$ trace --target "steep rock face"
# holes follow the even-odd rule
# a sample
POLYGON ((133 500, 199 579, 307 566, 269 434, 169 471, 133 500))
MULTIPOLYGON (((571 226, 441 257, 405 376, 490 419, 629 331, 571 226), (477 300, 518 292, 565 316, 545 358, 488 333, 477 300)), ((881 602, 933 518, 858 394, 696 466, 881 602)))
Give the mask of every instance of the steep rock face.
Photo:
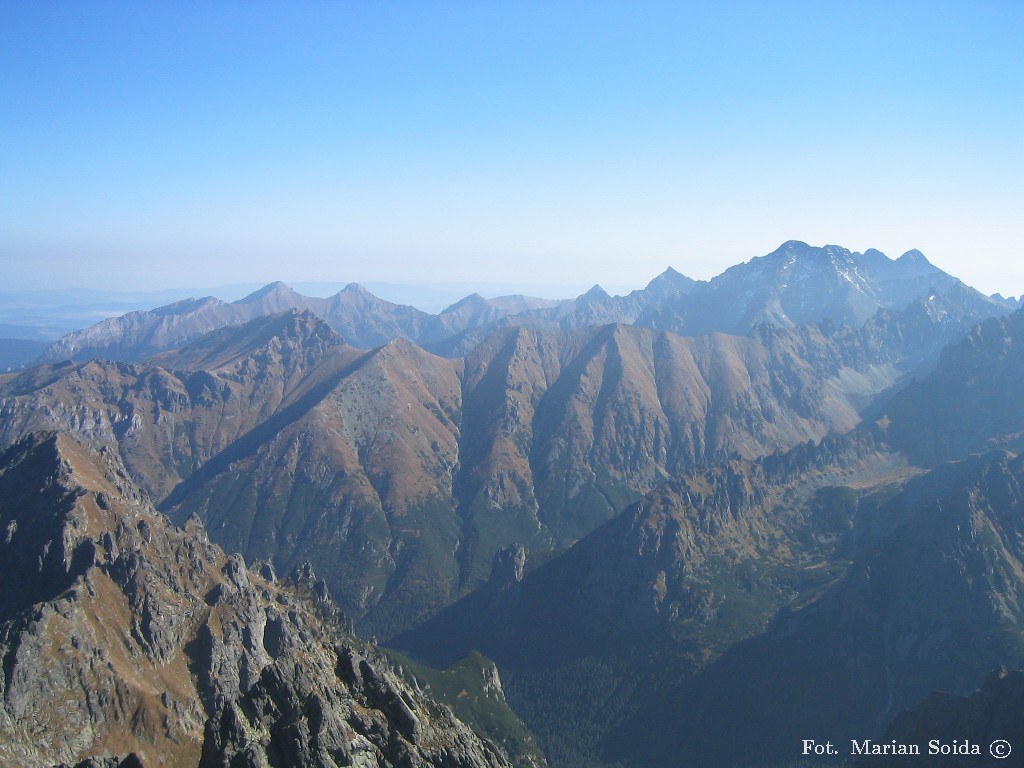
MULTIPOLYGON (((17 579, 5 593, 0 642, 6 672, 0 721, 2 762, 9 765, 42 766, 104 752, 135 752, 154 765, 186 765, 197 760, 206 716, 190 665, 210 666, 214 658, 192 659, 184 648, 202 625, 231 621, 236 607, 214 608, 203 598, 216 583, 225 558, 197 530, 175 531, 149 508, 110 451, 97 455, 64 435, 26 439, 6 452, 0 461, 0 520, 5 532, 4 555, 17 579), (26 595, 23 582, 33 587, 26 595)), ((219 659, 223 668, 246 668, 252 648, 237 647, 219 659)))
POLYGON ((31 569, 25 580, 35 587, 31 594, 5 579, 0 626, 0 654, 5 662, 0 711, 0 759, 5 765, 33 767, 76 762, 90 755, 134 753, 145 765, 384 765, 494 767, 509 763, 449 713, 397 678, 371 647, 358 643, 339 622, 323 584, 308 569, 281 583, 267 564, 248 569, 240 556, 225 556, 195 523, 177 530, 148 505, 112 452, 98 453, 62 434, 26 438, 0 457, 0 515, 5 563, 31 569))
POLYGON ((482 743, 449 709, 438 706, 411 689, 395 675, 349 648, 323 649, 318 653, 303 653, 301 657, 284 659, 265 668, 259 679, 237 701, 233 701, 208 722, 200 768, 261 767, 269 764, 300 768, 307 766, 371 766, 406 765, 415 768, 498 768, 509 764, 496 750, 482 743))
POLYGON ((425 667, 392 650, 387 650, 388 656, 396 660, 402 673, 415 686, 422 689, 432 697, 452 707, 457 717, 478 732, 500 746, 518 768, 545 768, 547 762, 535 739, 509 707, 504 694, 502 682, 495 663, 475 651, 443 670, 425 667))

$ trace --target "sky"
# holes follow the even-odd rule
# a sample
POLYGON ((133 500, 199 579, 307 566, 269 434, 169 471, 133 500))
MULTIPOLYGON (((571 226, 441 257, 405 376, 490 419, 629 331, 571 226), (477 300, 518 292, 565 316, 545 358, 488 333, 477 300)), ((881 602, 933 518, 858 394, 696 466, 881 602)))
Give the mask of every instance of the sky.
POLYGON ((598 283, 615 293, 642 286, 668 267, 703 280, 793 239, 897 255, 917 247, 935 264, 987 293, 1024 294, 1024 2, 1013 0, 921 1, 547 2, 369 2, 137 2, 0 0, 0 285, 9 290, 74 287, 138 290, 237 283, 364 282, 525 286, 557 296, 598 283))

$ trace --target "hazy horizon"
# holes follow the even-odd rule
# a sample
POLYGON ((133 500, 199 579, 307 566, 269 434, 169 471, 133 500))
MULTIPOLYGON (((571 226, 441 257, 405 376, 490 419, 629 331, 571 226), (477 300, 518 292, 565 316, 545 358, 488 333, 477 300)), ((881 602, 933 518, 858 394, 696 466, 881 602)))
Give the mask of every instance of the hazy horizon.
MULTIPOLYGON (((0 289, 3 297, 41 295, 89 297, 95 292, 94 302, 98 307, 107 297, 114 302, 133 302, 134 308, 155 307, 183 299, 211 296, 230 302, 245 298, 275 282, 281 282, 301 294, 313 297, 330 297, 352 283, 357 283, 378 297, 397 304, 410 305, 427 312, 437 313, 476 292, 488 299, 514 295, 551 300, 575 299, 597 285, 611 295, 622 296, 645 287, 655 278, 674 266, 660 272, 630 284, 606 284, 587 282, 585 274, 576 282, 550 283, 468 281, 384 281, 380 280, 358 281, 302 281, 272 280, 265 282, 242 281, 216 285, 175 285, 147 290, 120 290, 111 286, 72 286, 65 288, 0 289)), ((130 309, 112 308, 101 313, 103 317, 116 316, 130 309)), ((985 294, 1001 293, 1006 298, 1016 298, 1017 294, 994 291, 985 294)), ((745 259, 723 269, 750 261, 745 259)), ((706 278, 693 278, 700 280, 713 279, 717 274, 706 278)))
POLYGON ((0 98, 6 118, 0 157, 0 252, 6 290, 99 286, 128 290, 283 282, 438 283, 603 287, 613 293, 639 287, 669 267, 703 280, 793 239, 897 256, 916 247, 936 265, 986 293, 1024 294, 1024 256, 1019 237, 1024 195, 1024 59, 1024 4, 1005 1, 820 4, 790 0, 776 3, 325 3, 7 3, 0 6, 0 98))

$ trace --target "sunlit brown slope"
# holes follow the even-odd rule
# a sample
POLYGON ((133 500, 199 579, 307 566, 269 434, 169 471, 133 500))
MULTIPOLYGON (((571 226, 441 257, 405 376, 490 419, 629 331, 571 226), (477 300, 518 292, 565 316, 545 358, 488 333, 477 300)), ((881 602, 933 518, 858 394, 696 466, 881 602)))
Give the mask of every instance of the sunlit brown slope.
POLYGON ((254 556, 272 557, 284 565, 308 558, 335 583, 344 610, 361 617, 390 595, 379 620, 384 627, 395 621, 410 621, 438 607, 457 581, 457 567, 452 556, 458 544, 459 526, 453 503, 452 474, 458 462, 459 364, 433 356, 399 339, 359 360, 308 409, 294 416, 286 411, 227 448, 175 490, 164 504, 178 517, 199 512, 217 540, 254 556), (397 609, 409 613, 396 619, 388 614, 397 609))

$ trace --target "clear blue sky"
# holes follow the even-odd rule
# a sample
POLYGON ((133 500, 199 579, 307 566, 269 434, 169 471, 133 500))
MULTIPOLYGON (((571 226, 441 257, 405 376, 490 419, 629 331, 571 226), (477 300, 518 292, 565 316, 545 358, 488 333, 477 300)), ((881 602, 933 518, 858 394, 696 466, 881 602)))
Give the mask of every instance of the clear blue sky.
POLYGON ((76 284, 139 288, 269 281, 481 282, 638 287, 669 266, 704 279, 792 239, 882 250, 894 257, 915 246, 942 268, 987 292, 1024 293, 1024 1, 629 2, 63 2, 0 0, 0 262, 5 288, 76 284))

